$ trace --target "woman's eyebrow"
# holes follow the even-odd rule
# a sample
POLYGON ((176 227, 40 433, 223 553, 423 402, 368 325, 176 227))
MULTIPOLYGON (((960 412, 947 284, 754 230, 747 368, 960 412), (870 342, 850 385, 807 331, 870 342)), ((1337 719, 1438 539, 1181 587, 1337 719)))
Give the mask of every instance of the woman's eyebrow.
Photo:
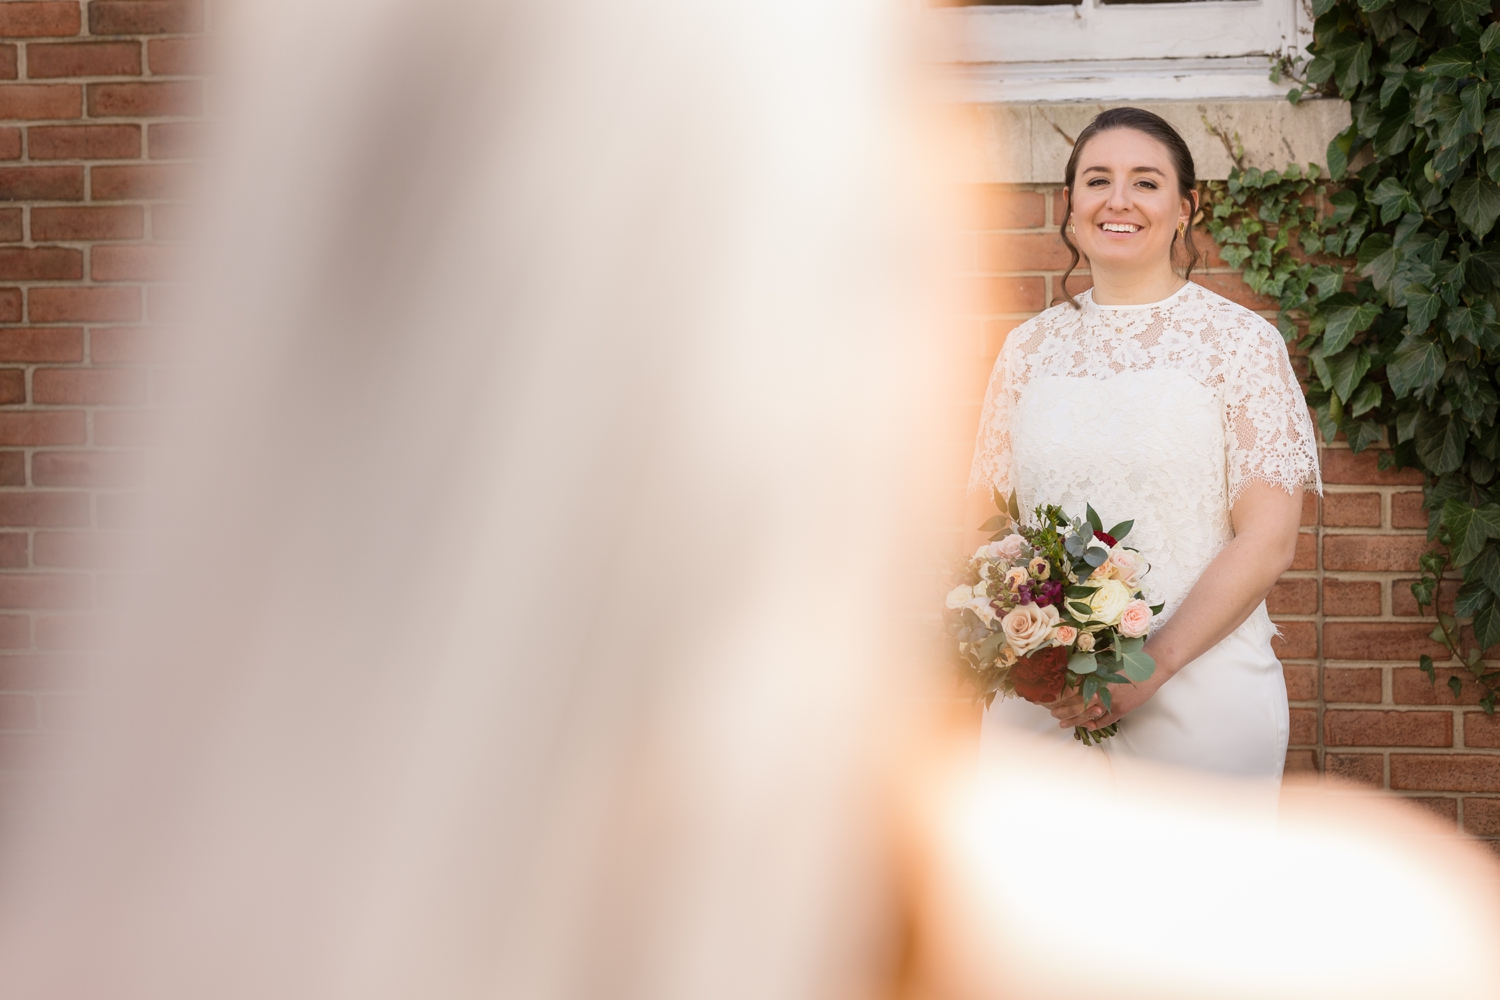
MULTIPOLYGON (((1130 173, 1153 173, 1165 177, 1164 171, 1151 166, 1139 166, 1131 169, 1130 173)), ((1096 165, 1084 168, 1082 172, 1086 174, 1091 172, 1110 173, 1110 168, 1096 165)))

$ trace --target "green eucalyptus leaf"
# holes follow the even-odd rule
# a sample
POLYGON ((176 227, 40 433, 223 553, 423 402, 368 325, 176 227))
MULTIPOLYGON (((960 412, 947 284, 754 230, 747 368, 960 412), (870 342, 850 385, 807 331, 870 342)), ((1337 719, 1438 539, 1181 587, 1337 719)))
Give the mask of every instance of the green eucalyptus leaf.
POLYGON ((1076 651, 1071 654, 1066 668, 1081 676, 1092 674, 1099 668, 1096 656, 1093 652, 1076 651))
POLYGON ((1144 638, 1121 638, 1120 640, 1120 652, 1123 663, 1122 671, 1131 682, 1140 683, 1150 678, 1155 671, 1155 660, 1143 651, 1144 638))

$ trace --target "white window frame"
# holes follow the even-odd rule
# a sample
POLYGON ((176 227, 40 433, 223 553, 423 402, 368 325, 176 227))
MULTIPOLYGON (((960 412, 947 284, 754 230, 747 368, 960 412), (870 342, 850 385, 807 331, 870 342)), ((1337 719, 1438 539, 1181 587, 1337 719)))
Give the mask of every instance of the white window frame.
POLYGON ((1196 0, 1192 2, 1106 4, 1098 0, 1084 0, 1076 5, 935 8, 925 12, 952 100, 1033 103, 1050 101, 1283 97, 1291 84, 1270 82, 1269 70, 1276 57, 1301 52, 1311 37, 1310 13, 1302 0, 1196 0))

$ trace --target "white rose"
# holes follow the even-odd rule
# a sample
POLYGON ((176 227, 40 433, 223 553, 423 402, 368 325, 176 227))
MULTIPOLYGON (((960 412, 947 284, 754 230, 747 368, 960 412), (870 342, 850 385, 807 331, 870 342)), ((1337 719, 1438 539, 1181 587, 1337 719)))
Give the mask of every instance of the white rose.
POLYGON ((1001 626, 1009 645, 1020 656, 1024 656, 1046 644, 1049 640, 1053 629, 1058 625, 1060 617, 1056 608, 1052 606, 1041 607, 1035 604, 1017 606, 1002 619, 1001 626))
POLYGON ((964 605, 974 611, 987 626, 992 624, 996 615, 990 598, 977 596, 964 605))
POLYGON ((1108 626, 1115 625, 1126 607, 1132 599, 1131 589, 1118 580, 1111 579, 1103 582, 1087 599, 1090 609, 1089 620, 1108 626))
POLYGON ((947 609, 957 610, 970 601, 973 597, 972 588, 967 585, 961 585, 956 587, 947 594, 945 601, 947 609))

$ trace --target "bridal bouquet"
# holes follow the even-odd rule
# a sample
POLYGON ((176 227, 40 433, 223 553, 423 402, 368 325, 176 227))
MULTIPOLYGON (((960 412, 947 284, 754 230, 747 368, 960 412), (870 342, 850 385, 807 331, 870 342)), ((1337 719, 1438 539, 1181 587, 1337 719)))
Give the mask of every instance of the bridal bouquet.
MULTIPOLYGON (((998 532, 967 561, 958 584, 946 595, 945 631, 953 642, 960 673, 987 707, 998 696, 1017 696, 1037 704, 1052 702, 1066 690, 1079 690, 1086 703, 1096 695, 1108 710, 1111 706, 1108 684, 1143 681, 1153 674, 1155 663, 1142 649, 1153 618, 1163 605, 1150 606, 1141 587, 1148 566, 1137 551, 1121 544, 1134 524, 1128 520, 1105 531, 1097 513, 1087 505, 1085 517, 1069 520, 1057 506, 1037 506, 1033 526, 1021 524, 1014 494, 1007 500, 996 491, 995 500, 1002 512, 983 526, 998 532)), ((1074 736, 1089 746, 1117 733, 1118 723, 1093 731, 1076 726, 1074 736)))

